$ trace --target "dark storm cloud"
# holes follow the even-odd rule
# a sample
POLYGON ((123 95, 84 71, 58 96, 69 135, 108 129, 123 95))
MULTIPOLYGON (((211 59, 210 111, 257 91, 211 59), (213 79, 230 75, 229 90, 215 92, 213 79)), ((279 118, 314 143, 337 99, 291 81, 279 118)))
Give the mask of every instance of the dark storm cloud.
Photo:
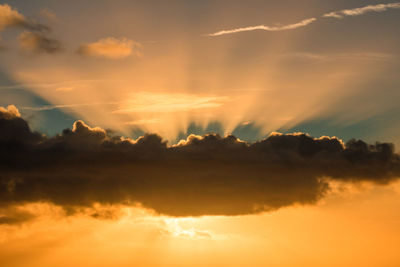
MULTIPOLYGON (((90 127, 81 121, 76 121, 72 129, 67 129, 57 136, 49 138, 31 131, 26 121, 20 117, 15 106, 0 110, 0 207, 5 208, 33 202, 49 202, 63 207, 69 211, 85 207, 92 207, 94 203, 109 204, 139 204, 163 214, 174 216, 229 215, 249 214, 274 210, 294 204, 311 204, 321 199, 329 189, 329 179, 352 182, 363 181, 386 184, 400 175, 400 160, 391 144, 383 143, 369 145, 360 140, 353 140, 344 145, 339 139, 326 137, 313 138, 305 134, 275 134, 253 144, 246 143, 233 136, 222 137, 218 135, 191 136, 174 146, 169 146, 159 135, 147 134, 135 141, 112 135, 103 129, 90 127)), ((12 218, 6 214, 2 218, 12 218)))

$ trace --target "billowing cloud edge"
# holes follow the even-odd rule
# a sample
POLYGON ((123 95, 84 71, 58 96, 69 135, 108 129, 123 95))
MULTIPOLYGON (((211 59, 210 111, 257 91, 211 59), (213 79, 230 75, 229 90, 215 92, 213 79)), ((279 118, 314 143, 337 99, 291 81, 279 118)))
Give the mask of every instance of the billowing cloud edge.
POLYGON ((31 203, 47 202, 71 211, 91 207, 96 204, 109 205, 139 205, 164 215, 181 217, 186 216, 221 215, 231 216, 266 212, 293 205, 314 205, 330 191, 330 181, 349 183, 368 182, 379 184, 386 184, 396 180, 400 174, 400 156, 394 152, 394 145, 387 143, 368 144, 361 140, 351 140, 346 143, 335 137, 324 137, 315 138, 303 133, 284 134, 272 133, 269 137, 251 144, 230 135, 223 137, 213 133, 202 136, 192 135, 175 145, 170 145, 157 134, 147 134, 135 140, 118 136, 98 127, 90 127, 82 121, 76 121, 71 129, 67 129, 52 138, 32 131, 15 106, 0 109, 0 160, 0 222, 12 224, 31 219, 30 215, 15 211, 14 207, 31 203))

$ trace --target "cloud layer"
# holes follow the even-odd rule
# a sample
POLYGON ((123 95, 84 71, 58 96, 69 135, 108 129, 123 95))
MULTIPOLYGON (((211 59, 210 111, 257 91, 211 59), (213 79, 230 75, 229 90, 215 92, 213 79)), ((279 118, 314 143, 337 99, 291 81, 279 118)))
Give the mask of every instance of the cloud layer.
POLYGON ((141 46, 140 44, 131 40, 124 38, 118 39, 111 37, 101 39, 95 42, 91 43, 87 43, 80 46, 77 51, 80 55, 95 57, 100 57, 114 59, 118 59, 125 58, 132 55, 140 56, 141 54, 140 50, 141 46))
MULTIPOLYGON (((156 134, 147 134, 135 140, 113 135, 100 128, 92 128, 81 121, 75 122, 72 129, 67 129, 57 136, 50 138, 30 130, 28 123, 21 118, 16 107, 0 108, 0 147, 3 152, 0 156, 0 210, 12 212, 12 206, 36 202, 49 202, 71 211, 77 208, 90 207, 96 203, 113 204, 141 205, 163 214, 174 216, 229 215, 249 214, 274 210, 294 204, 312 204, 322 198, 329 189, 329 181, 334 180, 351 182, 366 181, 383 184, 396 179, 400 173, 400 159, 391 144, 383 143, 369 145, 360 140, 353 140, 344 145, 339 139, 326 137, 314 138, 302 133, 294 134, 274 134, 253 144, 246 143, 233 136, 222 137, 212 134, 201 136, 193 135, 173 146, 168 146, 166 141, 156 134)), ((5 213, 3 221, 13 221, 12 216, 5 213)))

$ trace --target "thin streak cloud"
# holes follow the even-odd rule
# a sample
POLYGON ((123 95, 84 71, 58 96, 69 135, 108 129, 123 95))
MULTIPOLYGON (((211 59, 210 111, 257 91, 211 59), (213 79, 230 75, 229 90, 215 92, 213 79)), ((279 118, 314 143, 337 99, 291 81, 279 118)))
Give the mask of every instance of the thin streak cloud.
POLYGON ((61 109, 77 107, 84 106, 105 105, 116 105, 120 103, 118 102, 110 102, 108 103, 85 103, 73 104, 55 105, 47 105, 36 107, 21 107, 22 110, 43 111, 47 111, 50 110, 61 109))
POLYGON ((340 19, 346 16, 355 16, 362 15, 366 13, 375 12, 382 12, 386 11, 390 9, 400 9, 400 2, 395 2, 397 3, 380 4, 374 5, 370 5, 358 8, 350 9, 346 9, 338 11, 336 11, 324 14, 323 17, 329 17, 336 18, 340 19))
POLYGON ((90 83, 112 82, 122 82, 122 80, 100 79, 87 79, 85 80, 69 80, 60 82, 52 83, 24 83, 5 85, 0 85, 0 90, 20 89, 31 88, 53 88, 54 86, 55 91, 62 91, 64 90, 59 90, 60 88, 65 87, 77 87, 78 85, 90 83))
POLYGON ((305 19, 297 23, 287 25, 269 26, 262 25, 245 27, 228 30, 222 30, 214 33, 208 34, 206 35, 209 36, 217 36, 236 33, 250 31, 258 30, 271 31, 278 31, 291 30, 306 26, 316 21, 316 18, 308 18, 310 19, 305 19))

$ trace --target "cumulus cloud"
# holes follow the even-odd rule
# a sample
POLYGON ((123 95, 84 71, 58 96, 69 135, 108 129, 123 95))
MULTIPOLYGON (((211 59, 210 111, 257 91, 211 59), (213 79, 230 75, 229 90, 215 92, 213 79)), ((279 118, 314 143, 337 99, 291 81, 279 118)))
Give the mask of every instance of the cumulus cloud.
POLYGON ((16 10, 12 9, 9 5, 5 4, 1 5, 0 6, 0 30, 12 26, 19 26, 23 25, 26 21, 25 17, 16 10))
POLYGON ((19 112, 19 111, 15 105, 10 105, 6 107, 8 108, 0 107, 0 118, 10 118, 8 119, 16 118, 21 116, 19 112))
POLYGON ((26 31, 22 33, 21 33, 19 37, 19 41, 20 45, 23 50, 32 52, 37 53, 56 53, 62 51, 62 45, 58 40, 51 38, 48 37, 41 33, 37 32, 32 32, 26 31))
POLYGON ((223 30, 213 33, 206 35, 209 36, 217 36, 236 33, 248 31, 260 30, 269 31, 280 31, 297 29, 297 28, 306 26, 316 21, 316 18, 308 18, 310 19, 305 19, 297 23, 293 24, 286 25, 268 26, 262 25, 245 27, 227 30, 223 30))
POLYGON ((141 55, 141 44, 129 39, 125 38, 118 39, 111 37, 101 39, 96 42, 83 44, 77 50, 78 53, 85 56, 98 57, 113 59, 120 59, 128 57, 132 55, 139 56, 141 55))
MULTIPOLYGON (((360 140, 352 140, 345 144, 337 137, 326 137, 314 138, 304 133, 286 134, 275 133, 264 139, 252 144, 244 142, 233 136, 221 136, 214 134, 199 136, 192 135, 175 145, 169 146, 163 138, 155 134, 147 134, 135 140, 114 135, 100 128, 93 128, 81 121, 75 122, 72 129, 67 129, 52 138, 31 131, 27 122, 16 111, 14 106, 0 110, 0 210, 6 210, 13 206, 37 202, 48 202, 62 207, 69 211, 92 207, 98 203, 108 205, 140 205, 154 210, 159 213, 172 216, 230 215, 250 214, 269 211, 296 204, 314 204, 328 192, 330 181, 356 182, 363 180, 384 185, 400 176, 400 158, 391 144, 385 143, 368 144, 360 140)), ((3 214, 3 223, 14 222, 10 218, 19 216, 3 214)))
POLYGON ((390 9, 400 9, 400 2, 395 2, 397 3, 380 4, 374 5, 370 5, 358 8, 350 9, 346 9, 338 11, 336 11, 324 14, 323 17, 343 18, 345 16, 355 16, 362 15, 366 13, 375 12, 382 12, 386 11, 390 9))
POLYGON ((24 147, 25 145, 36 143, 42 139, 42 136, 38 133, 31 131, 29 125, 24 119, 20 117, 20 114, 18 110, 14 105, 11 105, 6 108, 0 107, 0 144, 6 146, 12 150, 16 146, 24 147))

